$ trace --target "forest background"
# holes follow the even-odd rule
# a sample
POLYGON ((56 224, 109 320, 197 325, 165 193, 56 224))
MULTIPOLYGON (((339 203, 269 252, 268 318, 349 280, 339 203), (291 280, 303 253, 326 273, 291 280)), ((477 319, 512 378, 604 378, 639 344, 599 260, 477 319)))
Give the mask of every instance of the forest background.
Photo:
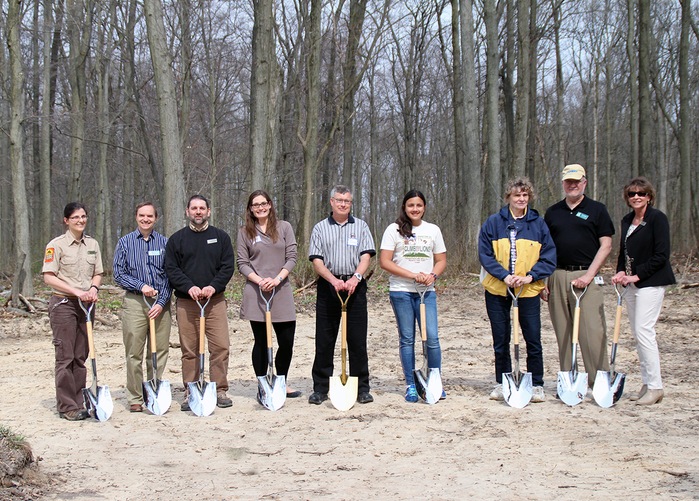
MULTIPOLYGON (((202 193, 212 200, 212 222, 234 236, 242 221, 249 192, 263 187, 273 195, 279 216, 293 223, 303 256, 313 224, 329 213, 329 188, 340 181, 354 191, 354 214, 368 221, 376 240, 395 218, 404 192, 413 187, 424 191, 428 204, 427 220, 440 224, 449 249, 450 271, 477 271, 476 238, 482 221, 502 205, 503 182, 516 175, 529 175, 539 194, 533 206, 540 211, 562 197, 559 172, 567 162, 585 165, 589 180, 587 195, 606 203, 616 223, 626 211, 620 189, 633 175, 646 175, 658 189, 657 205, 671 218, 674 251, 690 254, 696 252, 698 206, 692 196, 698 184, 699 110, 699 8, 689 0, 99 0, 0 0, 0 119, 0 272, 14 276, 14 291, 32 295, 32 275, 40 270, 45 243, 62 232, 62 206, 75 199, 87 204, 90 216, 88 232, 99 240, 107 268, 118 237, 134 229, 133 208, 142 200, 152 200, 161 210, 160 230, 168 236, 184 224, 183 211, 189 194, 202 193)), ((307 262, 296 269, 300 282, 310 276, 307 262)))

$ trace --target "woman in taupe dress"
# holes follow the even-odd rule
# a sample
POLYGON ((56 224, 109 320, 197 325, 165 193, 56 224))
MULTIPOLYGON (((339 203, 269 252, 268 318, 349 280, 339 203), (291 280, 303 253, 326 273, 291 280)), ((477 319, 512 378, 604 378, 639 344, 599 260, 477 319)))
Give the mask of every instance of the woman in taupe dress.
POLYGON ((287 398, 295 398, 300 396, 302 392, 293 390, 288 384, 288 373, 292 358, 296 321, 295 309, 291 284, 288 278, 297 261, 297 245, 293 229, 288 222, 277 219, 272 199, 265 191, 257 190, 250 195, 247 204, 245 225, 239 229, 237 241, 237 259, 238 269, 247 279, 244 289, 240 317, 250 322, 255 341, 252 351, 252 361, 256 376, 264 376, 267 371, 267 350, 265 316, 266 306, 260 294, 260 290, 269 299, 274 290, 274 296, 271 303, 272 324, 276 334, 278 345, 275 360, 276 373, 287 377, 287 398))

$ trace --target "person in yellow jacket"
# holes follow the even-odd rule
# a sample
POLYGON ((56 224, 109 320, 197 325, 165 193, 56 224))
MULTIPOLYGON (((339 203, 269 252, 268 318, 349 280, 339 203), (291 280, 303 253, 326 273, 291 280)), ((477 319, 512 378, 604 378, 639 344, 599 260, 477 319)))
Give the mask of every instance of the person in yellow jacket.
POLYGON ((512 372, 510 352, 510 311, 512 299, 507 289, 511 288, 515 295, 522 289, 518 300, 519 310, 519 320, 527 348, 527 370, 532 373, 533 391, 532 402, 543 402, 545 398, 544 389, 539 292, 545 287, 544 279, 551 275, 556 267, 556 250, 547 225, 537 212, 529 207, 535 196, 533 186, 527 178, 521 177, 508 182, 505 189, 505 206, 486 220, 481 229, 479 237, 479 259, 482 266, 482 283, 485 289, 485 303, 491 326, 495 359, 495 372, 497 384, 489 397, 494 400, 503 400, 502 385, 502 374, 512 372))

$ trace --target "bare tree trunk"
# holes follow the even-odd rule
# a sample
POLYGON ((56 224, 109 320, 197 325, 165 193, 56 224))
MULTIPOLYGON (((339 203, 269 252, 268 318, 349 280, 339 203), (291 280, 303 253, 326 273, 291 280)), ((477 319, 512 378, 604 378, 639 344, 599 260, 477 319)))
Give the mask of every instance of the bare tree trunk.
POLYGON ((99 140, 99 156, 98 163, 99 173, 97 205, 98 209, 97 214, 96 237, 100 245, 105 264, 111 263, 114 244, 111 222, 111 195, 108 168, 109 145, 111 136, 111 124, 109 112, 110 78, 111 58, 113 51, 114 25, 112 21, 116 18, 116 9, 115 2, 111 2, 107 5, 110 11, 101 11, 107 22, 98 25, 98 48, 97 52, 99 59, 97 66, 97 96, 99 140))
POLYGON ((683 229, 676 239, 676 251, 689 252, 696 247, 698 234, 696 234, 697 224, 692 218, 691 208, 693 204, 691 170, 691 140, 692 128, 690 116, 691 101, 689 67, 689 36, 691 16, 691 0, 681 0, 682 12, 680 42, 679 47, 680 113, 679 141, 680 163, 680 197, 679 228, 683 229))
MULTIPOLYGON (((320 100, 320 71, 321 11, 322 5, 320 0, 310 0, 306 37, 308 50, 306 61, 307 91, 306 130, 304 137, 299 132, 299 137, 302 143, 304 155, 302 203, 302 214, 299 233, 301 246, 306 250, 308 244, 313 223, 312 220, 313 197, 317 195, 314 191, 314 184, 318 161, 318 123, 320 100)), ((303 2, 302 5, 308 7, 309 3, 303 2)))
POLYGON ((635 24, 637 0, 627 0, 628 18, 628 27, 626 43, 626 49, 629 62, 629 86, 630 96, 629 100, 630 106, 630 133, 631 159, 631 171, 633 176, 637 176, 639 172, 639 110, 638 112, 639 101, 638 66, 635 44, 635 24))
POLYGON ((640 113, 639 120, 639 151, 640 173, 646 175, 653 173, 654 164, 657 158, 652 150, 652 129, 653 123, 650 97, 651 73, 651 47, 652 40, 650 14, 650 0, 639 0, 638 4, 639 8, 639 106, 640 113))
MULTIPOLYGON (((470 1, 458 0, 451 0, 452 62, 451 82, 453 97, 454 144, 455 162, 455 180, 454 193, 466 194, 468 164, 466 158, 468 148, 465 133, 466 110, 465 103, 465 69, 462 65, 466 58, 462 53, 463 40, 460 36, 461 28, 460 11, 466 9, 466 3, 470 4, 470 1)), ((477 208, 471 206, 469 198, 466 203, 455 204, 454 221, 466 221, 467 213, 477 208)), ((456 239, 461 239, 465 235, 457 235, 456 239)))
POLYGON ((507 162, 506 175, 503 177, 510 177, 514 175, 515 171, 515 132, 516 128, 515 121, 515 96, 514 83, 516 55, 515 46, 516 46, 515 11, 515 0, 506 0, 506 43, 503 82, 504 113, 505 117, 506 156, 507 162))
POLYGON ((538 56, 537 58, 539 34, 536 27, 537 18, 537 0, 530 0, 529 28, 529 38, 531 42, 529 64, 528 106, 526 150, 526 157, 525 172, 531 181, 538 184, 535 156, 536 146, 536 140, 538 125, 538 119, 536 111, 537 107, 537 102, 538 56))
POLYGON ((561 53, 560 35, 561 19, 561 7, 564 0, 552 0, 552 7, 554 22, 555 48, 556 58, 556 111, 557 115, 556 126, 557 157, 556 170, 556 174, 560 173, 564 167, 566 160, 564 122, 562 118, 564 111, 564 99, 565 87, 563 75, 563 65, 561 53))
POLYGON ((18 294, 33 295, 31 264, 30 229, 25 174, 23 142, 24 98, 24 78, 20 43, 21 13, 21 0, 9 0, 7 19, 7 45, 8 49, 11 79, 10 94, 10 160, 12 176, 13 212, 15 239, 15 254, 17 263, 23 263, 13 283, 13 296, 14 306, 18 305, 18 294))
POLYGON ((279 70, 276 57, 274 37, 274 0, 255 0, 254 5, 255 22, 253 27, 252 54, 253 61, 251 79, 251 111, 250 126, 252 189, 271 189, 271 170, 276 166, 276 151, 278 123, 279 77, 279 70))
POLYGON ((356 197, 358 206, 362 208, 360 184, 356 178, 355 167, 354 121, 355 107, 355 97, 359 82, 357 75, 357 61, 359 44, 361 37, 366 12, 367 0, 350 0, 350 6, 347 47, 343 69, 343 90, 345 97, 343 101, 343 111, 342 115, 343 121, 343 182, 353 189, 356 197))
POLYGON ((166 234, 173 234, 181 225, 181 215, 186 203, 184 188, 184 170, 178 118, 177 113, 177 99, 173 75, 170 62, 171 58, 168 48, 163 16, 161 0, 144 0, 144 6, 149 43, 154 70, 160 122, 160 133, 164 173, 164 196, 163 209, 166 234))
MULTIPOLYGON (((51 38, 53 29, 60 30, 60 26, 53 24, 53 2, 49 0, 44 0, 43 33, 43 59, 42 81, 44 98, 41 104, 40 151, 40 206, 39 215, 40 225, 39 242, 49 242, 51 235, 51 172, 52 148, 52 125, 51 121, 53 109, 53 103, 51 99, 53 82, 52 74, 56 72, 53 67, 51 38)), ((62 2, 58 1, 57 9, 61 8, 62 2)))
POLYGON ((517 98, 515 120, 515 142, 513 151, 514 157, 514 175, 525 175, 527 155, 527 149, 529 102, 531 42, 529 28, 530 20, 530 0, 517 0, 518 6, 517 18, 519 53, 517 68, 517 77, 516 92, 517 98))
MULTIPOLYGON (((483 185, 481 171, 480 144, 478 133, 478 94, 476 83, 474 36, 473 7, 471 0, 461 0, 460 18, 461 48, 461 58, 463 71, 464 107, 464 172, 461 188, 466 195, 469 210, 462 221, 466 221, 466 233, 463 237, 468 248, 476 247, 480 228, 483 203, 483 185)), ((467 254, 469 268, 478 263, 475 253, 467 254)))
POLYGON ((180 145, 186 144, 187 140, 188 125, 191 108, 191 95, 193 55, 191 29, 191 20, 190 15, 192 8, 189 0, 177 0, 180 8, 181 50, 181 57, 182 73, 180 77, 180 81, 181 95, 179 104, 180 114, 179 123, 180 145))
POLYGON ((82 198, 81 181, 86 126, 85 121, 85 113, 87 101, 87 81, 86 70, 87 60, 90 49, 94 0, 67 0, 68 22, 68 35, 70 50, 70 66, 68 71, 71 93, 71 117, 72 121, 71 134, 71 143, 70 180, 68 198, 72 201, 82 198))
POLYGON ((497 11, 496 0, 484 0, 484 17, 486 33, 486 99, 485 126, 487 133, 486 145, 487 149, 486 166, 486 175, 487 185, 485 190, 487 212, 496 212, 501 204, 502 177, 500 155, 500 136, 501 132, 499 122, 499 55, 498 34, 499 16, 497 11))

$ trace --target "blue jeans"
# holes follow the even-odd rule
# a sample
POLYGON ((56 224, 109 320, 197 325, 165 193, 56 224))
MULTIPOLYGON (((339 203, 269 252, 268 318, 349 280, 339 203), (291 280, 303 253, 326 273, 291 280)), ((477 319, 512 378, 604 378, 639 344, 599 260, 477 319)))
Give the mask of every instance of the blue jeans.
MULTIPOLYGON (((399 352, 406 383, 408 385, 414 384, 415 351, 414 347, 416 334, 415 324, 420 325, 420 295, 416 292, 396 292, 390 291, 389 298, 396 318, 399 335, 399 352)), ((424 301, 426 308, 427 354, 429 368, 441 368, 441 350, 439 342, 438 331, 436 293, 432 290, 425 293, 424 301)), ((421 335, 417 338, 421 340, 421 335)))
MULTIPOLYGON (((505 296, 494 295, 486 291, 485 296, 486 309, 491 325, 495 362, 496 382, 502 384, 502 374, 512 372, 510 351, 511 329, 510 311, 512 303, 512 299, 509 295, 505 296)), ((540 301, 539 296, 528 298, 520 298, 518 301, 521 332, 526 342, 527 360, 527 371, 532 373, 533 386, 543 386, 543 355, 541 341, 540 301)))

